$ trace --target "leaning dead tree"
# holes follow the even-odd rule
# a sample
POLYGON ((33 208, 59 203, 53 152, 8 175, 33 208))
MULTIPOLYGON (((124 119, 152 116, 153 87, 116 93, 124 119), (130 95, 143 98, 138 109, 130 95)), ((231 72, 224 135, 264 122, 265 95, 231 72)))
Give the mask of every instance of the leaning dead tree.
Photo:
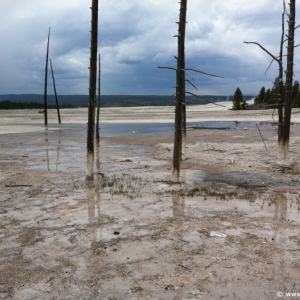
POLYGON ((215 77, 224 78, 219 76, 200 71, 194 69, 190 69, 185 67, 185 38, 186 22, 187 0, 181 0, 180 5, 180 10, 179 19, 178 26, 179 24, 178 35, 173 36, 178 38, 178 54, 176 58, 177 62, 177 68, 168 67, 164 67, 158 66, 159 69, 167 69, 171 70, 176 71, 176 90, 175 119, 174 139, 173 160, 172 181, 179 181, 181 161, 186 158, 186 111, 185 94, 189 94, 201 99, 203 99, 209 102, 211 102, 205 98, 186 91, 185 86, 186 82, 190 83, 193 87, 197 89, 190 81, 185 79, 186 72, 190 76, 189 71, 192 71, 211 76, 215 77))
POLYGON ((45 74, 44 91, 44 120, 45 128, 47 131, 48 127, 47 110, 47 89, 48 65, 49 46, 50 33, 50 29, 49 27, 48 36, 47 46, 46 59, 45 74))
POLYGON ((55 95, 56 105, 58 117, 59 127, 60 130, 61 128, 61 120, 59 108, 57 94, 55 80, 53 69, 52 62, 50 58, 50 63, 52 76, 53 82, 54 91, 55 95))
POLYGON ((249 44, 254 44, 258 46, 272 58, 270 65, 267 70, 267 72, 271 65, 275 60, 278 64, 278 76, 275 80, 273 88, 275 92, 275 96, 278 102, 278 143, 279 155, 286 159, 288 153, 289 145, 290 125, 292 98, 293 69, 294 45, 295 17, 295 0, 290 0, 290 7, 289 22, 288 20, 289 27, 288 31, 287 40, 284 39, 285 35, 285 26, 284 26, 286 10, 285 1, 283 0, 282 27, 279 56, 275 56, 271 53, 264 47, 260 44, 256 42, 243 42, 249 44), (283 46, 286 41, 288 41, 288 45, 286 78, 286 87, 285 94, 284 96, 283 67, 283 46), (285 103, 282 102, 285 97, 285 103), (284 105, 284 112, 283 109, 283 103, 284 105))
POLYGON ((91 20, 91 45, 90 68, 90 74, 89 97, 88 119, 87 138, 87 154, 86 177, 87 180, 93 180, 94 178, 93 174, 94 160, 94 146, 95 112, 96 92, 97 70, 97 55, 98 33, 98 0, 92 0, 92 4, 91 11, 92 15, 91 20))

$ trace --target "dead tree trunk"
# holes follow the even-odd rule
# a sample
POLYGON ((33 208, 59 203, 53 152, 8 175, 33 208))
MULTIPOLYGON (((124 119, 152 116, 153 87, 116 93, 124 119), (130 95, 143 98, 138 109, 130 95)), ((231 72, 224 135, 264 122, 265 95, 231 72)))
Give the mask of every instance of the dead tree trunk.
POLYGON ((47 131, 48 127, 47 110, 47 86, 48 64, 49 46, 50 33, 50 29, 49 27, 48 36, 47 47, 46 58, 45 75, 44 92, 44 122, 45 128, 47 131))
MULTIPOLYGON (((284 22, 285 18, 284 18, 286 11, 285 1, 283 0, 282 26, 282 30, 280 46, 280 50, 279 57, 276 57, 272 54, 260 44, 256 42, 243 42, 249 44, 255 44, 257 45, 270 56, 272 57, 272 60, 268 70, 273 62, 273 61, 277 61, 279 68, 279 75, 275 80, 273 88, 275 92, 275 96, 278 102, 278 147, 280 156, 285 156, 284 153, 287 150, 284 150, 284 132, 287 132, 287 130, 283 128, 291 126, 285 121, 285 117, 283 115, 283 46, 285 42, 284 38, 285 30, 284 22)), ((289 117, 287 116, 290 121, 291 107, 291 103, 290 101, 289 117)), ((289 127, 288 129, 288 135, 289 137, 289 127)), ((294 26, 295 24, 295 18, 294 19, 294 26)), ((294 40, 294 33, 293 38, 294 40)), ((294 16, 295 17, 295 13, 294 16)))
POLYGON ((97 74, 97 57, 98 23, 98 0, 92 0, 92 5, 91 10, 92 14, 91 23, 91 46, 90 69, 90 75, 89 98, 88 118, 87 139, 87 155, 86 178, 88 180, 93 180, 94 176, 93 177, 94 157, 94 140, 95 118, 95 106, 97 74))
POLYGON ((185 76, 184 72, 185 62, 185 34, 186 20, 187 0, 181 0, 180 7, 180 11, 178 36, 178 52, 177 63, 176 76, 177 80, 176 95, 175 121, 174 145, 173 156, 173 162, 172 181, 179 181, 180 171, 180 167, 182 156, 182 137, 183 115, 183 105, 185 89, 185 76))
POLYGON ((282 145, 280 145, 280 152, 284 159, 287 157, 289 148, 290 126, 291 113, 292 101, 292 95, 293 75, 294 53, 294 43, 295 21, 295 4, 296 0, 290 0, 290 11, 288 25, 289 23, 288 35, 287 58, 286 82, 285 102, 284 109, 283 127, 282 136, 282 145))
POLYGON ((98 104, 97 111, 96 128, 96 141, 98 145, 99 143, 100 136, 99 133, 99 122, 100 106, 100 97, 101 85, 100 87, 101 79, 101 67, 100 56, 100 52, 99 54, 99 58, 98 66, 99 64, 98 77, 98 104))
MULTIPOLYGON (((182 104, 183 102, 183 116, 182 133, 182 160, 185 160, 186 158, 186 111, 185 94, 185 71, 184 74, 184 88, 183 86, 184 92, 182 104)), ((183 69, 185 70, 185 57, 184 60, 184 65, 183 69)))
POLYGON ((160 69, 166 69, 176 71, 176 97, 175 118, 174 141, 173 160, 172 181, 179 181, 181 160, 186 158, 186 111, 185 94, 189 94, 213 104, 218 105, 201 96, 199 96, 185 90, 185 82, 189 83, 197 90, 196 86, 189 81, 190 80, 185 80, 185 72, 192 71, 206 75, 219 78, 223 78, 223 77, 197 70, 189 68, 185 69, 185 36, 186 20, 187 0, 181 0, 180 5, 180 9, 179 22, 177 22, 179 25, 178 35, 174 36, 178 38, 178 56, 176 57, 177 61, 177 68, 169 67, 156 66, 160 69))
POLYGON ((99 55, 99 61, 98 82, 98 104, 97 111, 96 130, 96 160, 97 174, 99 174, 100 170, 100 166, 99 149, 100 145, 99 144, 100 138, 99 129, 99 123, 100 107, 100 103, 101 87, 100 82, 101 84, 101 67, 100 56, 100 52, 99 55))
POLYGON ((280 47, 279 62, 279 74, 278 81, 279 85, 277 94, 278 100, 278 145, 279 153, 281 148, 283 135, 283 46, 284 42, 285 28, 284 24, 285 18, 284 18, 286 11, 285 0, 283 0, 283 4, 282 23, 282 31, 280 47))
POLYGON ((55 81, 53 69, 52 64, 52 62, 50 58, 50 63, 52 76, 53 82, 54 91, 55 95, 56 105, 58 117, 59 127, 60 130, 61 128, 61 120, 59 108, 57 94, 55 81))

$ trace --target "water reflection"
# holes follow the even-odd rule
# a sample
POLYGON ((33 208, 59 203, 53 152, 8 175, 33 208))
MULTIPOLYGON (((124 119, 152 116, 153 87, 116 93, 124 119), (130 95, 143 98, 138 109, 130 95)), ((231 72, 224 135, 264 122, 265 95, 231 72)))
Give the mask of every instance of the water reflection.
MULTIPOLYGON (((88 215, 89 231, 91 238, 91 247, 93 250, 93 246, 97 241, 97 232, 98 228, 97 224, 99 223, 100 219, 100 213, 101 199, 99 189, 99 176, 97 173, 95 181, 86 181, 86 195, 87 203, 88 215)), ((102 230, 100 227, 100 240, 102 237, 102 230)))
MULTIPOLYGON (((100 143, 96 142, 96 176, 95 189, 96 200, 94 209, 97 210, 98 214, 98 218, 100 218, 100 182, 101 180, 100 175, 101 177, 100 170, 100 155, 99 144, 100 143)), ((100 229, 100 239, 102 236, 102 229, 100 229)))
POLYGON ((280 249, 278 255, 278 262, 275 262, 274 267, 273 274, 275 281, 277 291, 283 291, 287 290, 284 283, 286 275, 285 262, 286 235, 284 226, 282 226, 282 222, 284 222, 287 218, 287 195, 280 193, 276 194, 275 203, 274 215, 275 227, 273 238, 276 242, 280 249))
MULTIPOLYGON (((95 140, 95 145, 96 151, 95 156, 96 154, 96 168, 98 177, 99 177, 100 169, 100 148, 99 144, 97 140, 95 140)), ((99 182, 99 180, 98 180, 99 178, 97 178, 97 182, 99 182)))
MULTIPOLYGON (((51 159, 49 152, 50 152, 49 147, 49 132, 47 131, 45 131, 45 140, 46 144, 45 148, 46 154, 47 170, 50 171, 51 171, 50 159, 51 159)), ((59 160, 61 144, 61 133, 59 133, 57 148, 56 159, 56 163, 55 170, 58 171, 59 160)))
POLYGON ((96 231, 97 229, 95 225, 96 219, 96 213, 95 209, 96 205, 95 196, 95 187, 93 182, 88 182, 86 186, 86 195, 88 207, 88 221, 90 226, 89 227, 89 231, 91 238, 91 244, 93 244, 97 239, 96 231))
MULTIPOLYGON (((173 195, 172 198, 172 202, 173 216, 175 220, 174 225, 174 240, 175 258, 175 262, 176 266, 175 269, 180 268, 182 268, 183 264, 183 254, 184 250, 183 247, 184 227, 183 229, 184 223, 183 218, 184 216, 185 200, 184 198, 179 196, 180 195, 173 195)), ((181 300, 183 296, 183 291, 181 288, 181 282, 176 283, 180 285, 175 288, 178 288, 176 295, 173 299, 174 300, 181 300)))
POLYGON ((61 139, 59 137, 57 148, 57 152, 56 167, 56 171, 58 171, 59 158, 60 150, 61 143, 61 139))
POLYGON ((47 170, 50 171, 50 166, 49 157, 48 142, 48 131, 45 131, 45 135, 46 149, 46 156, 47 166, 47 170))

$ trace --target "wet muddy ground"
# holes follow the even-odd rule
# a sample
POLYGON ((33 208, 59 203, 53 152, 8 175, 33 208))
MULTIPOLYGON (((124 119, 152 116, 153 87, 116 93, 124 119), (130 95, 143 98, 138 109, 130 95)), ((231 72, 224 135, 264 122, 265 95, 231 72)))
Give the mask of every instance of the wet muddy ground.
POLYGON ((141 134, 103 137, 100 143, 100 170, 96 168, 94 185, 85 186, 85 133, 74 130, 50 130, 46 132, 4 134, 0 136, 1 145, 0 154, 0 240, 0 298, 9 299, 211 299, 291 299, 285 295, 278 297, 277 292, 300 292, 300 193, 297 145, 300 137, 297 126, 292 129, 291 153, 289 159, 284 161, 278 159, 276 149, 276 131, 271 126, 263 128, 262 133, 266 139, 267 153, 256 129, 227 130, 188 130, 187 160, 182 163, 181 180, 179 184, 170 184, 173 133, 141 134))

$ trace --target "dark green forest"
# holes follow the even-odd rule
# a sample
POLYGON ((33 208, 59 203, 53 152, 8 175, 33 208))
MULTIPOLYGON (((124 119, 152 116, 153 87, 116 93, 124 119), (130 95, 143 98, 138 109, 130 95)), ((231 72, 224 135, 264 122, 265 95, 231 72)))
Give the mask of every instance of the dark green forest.
MULTIPOLYGON (((44 105, 39 103, 33 102, 28 102, 30 103, 24 102, 14 102, 7 100, 5 101, 0 101, 0 109, 43 109, 44 107, 44 105)), ((52 105, 47 106, 50 108, 56 108, 56 106, 52 105)))
MULTIPOLYGON (((175 103, 175 98, 167 96, 147 95, 103 95, 101 98, 101 107, 123 107, 146 106, 173 106, 175 103)), ((43 95, 29 94, 23 94, 19 95, 0 95, 0 109, 44 109, 44 102, 43 95)), ((60 95, 58 98, 60 108, 69 108, 88 107, 88 95, 60 95)), ((226 101, 231 101, 233 96, 217 96, 207 95, 203 96, 211 102, 226 101)), ((208 102, 193 96, 187 96, 186 101, 187 105, 192 105, 207 104, 208 102)), ((56 108, 55 103, 55 99, 53 95, 48 95, 48 108, 56 108)), ((244 97, 248 100, 254 97, 251 95, 244 97)))
MULTIPOLYGON (((275 92, 274 88, 265 90, 265 87, 262 87, 258 95, 255 99, 255 103, 256 105, 260 105, 262 107, 274 107, 277 105, 277 101, 275 96, 275 92)), ((293 107, 300 107, 300 88, 299 83, 296 79, 293 84, 292 94, 293 104, 292 102, 293 107)), ((283 87, 284 91, 283 92, 283 97, 285 97, 285 84, 283 87)), ((285 98, 283 98, 283 103, 285 100, 285 98)))

